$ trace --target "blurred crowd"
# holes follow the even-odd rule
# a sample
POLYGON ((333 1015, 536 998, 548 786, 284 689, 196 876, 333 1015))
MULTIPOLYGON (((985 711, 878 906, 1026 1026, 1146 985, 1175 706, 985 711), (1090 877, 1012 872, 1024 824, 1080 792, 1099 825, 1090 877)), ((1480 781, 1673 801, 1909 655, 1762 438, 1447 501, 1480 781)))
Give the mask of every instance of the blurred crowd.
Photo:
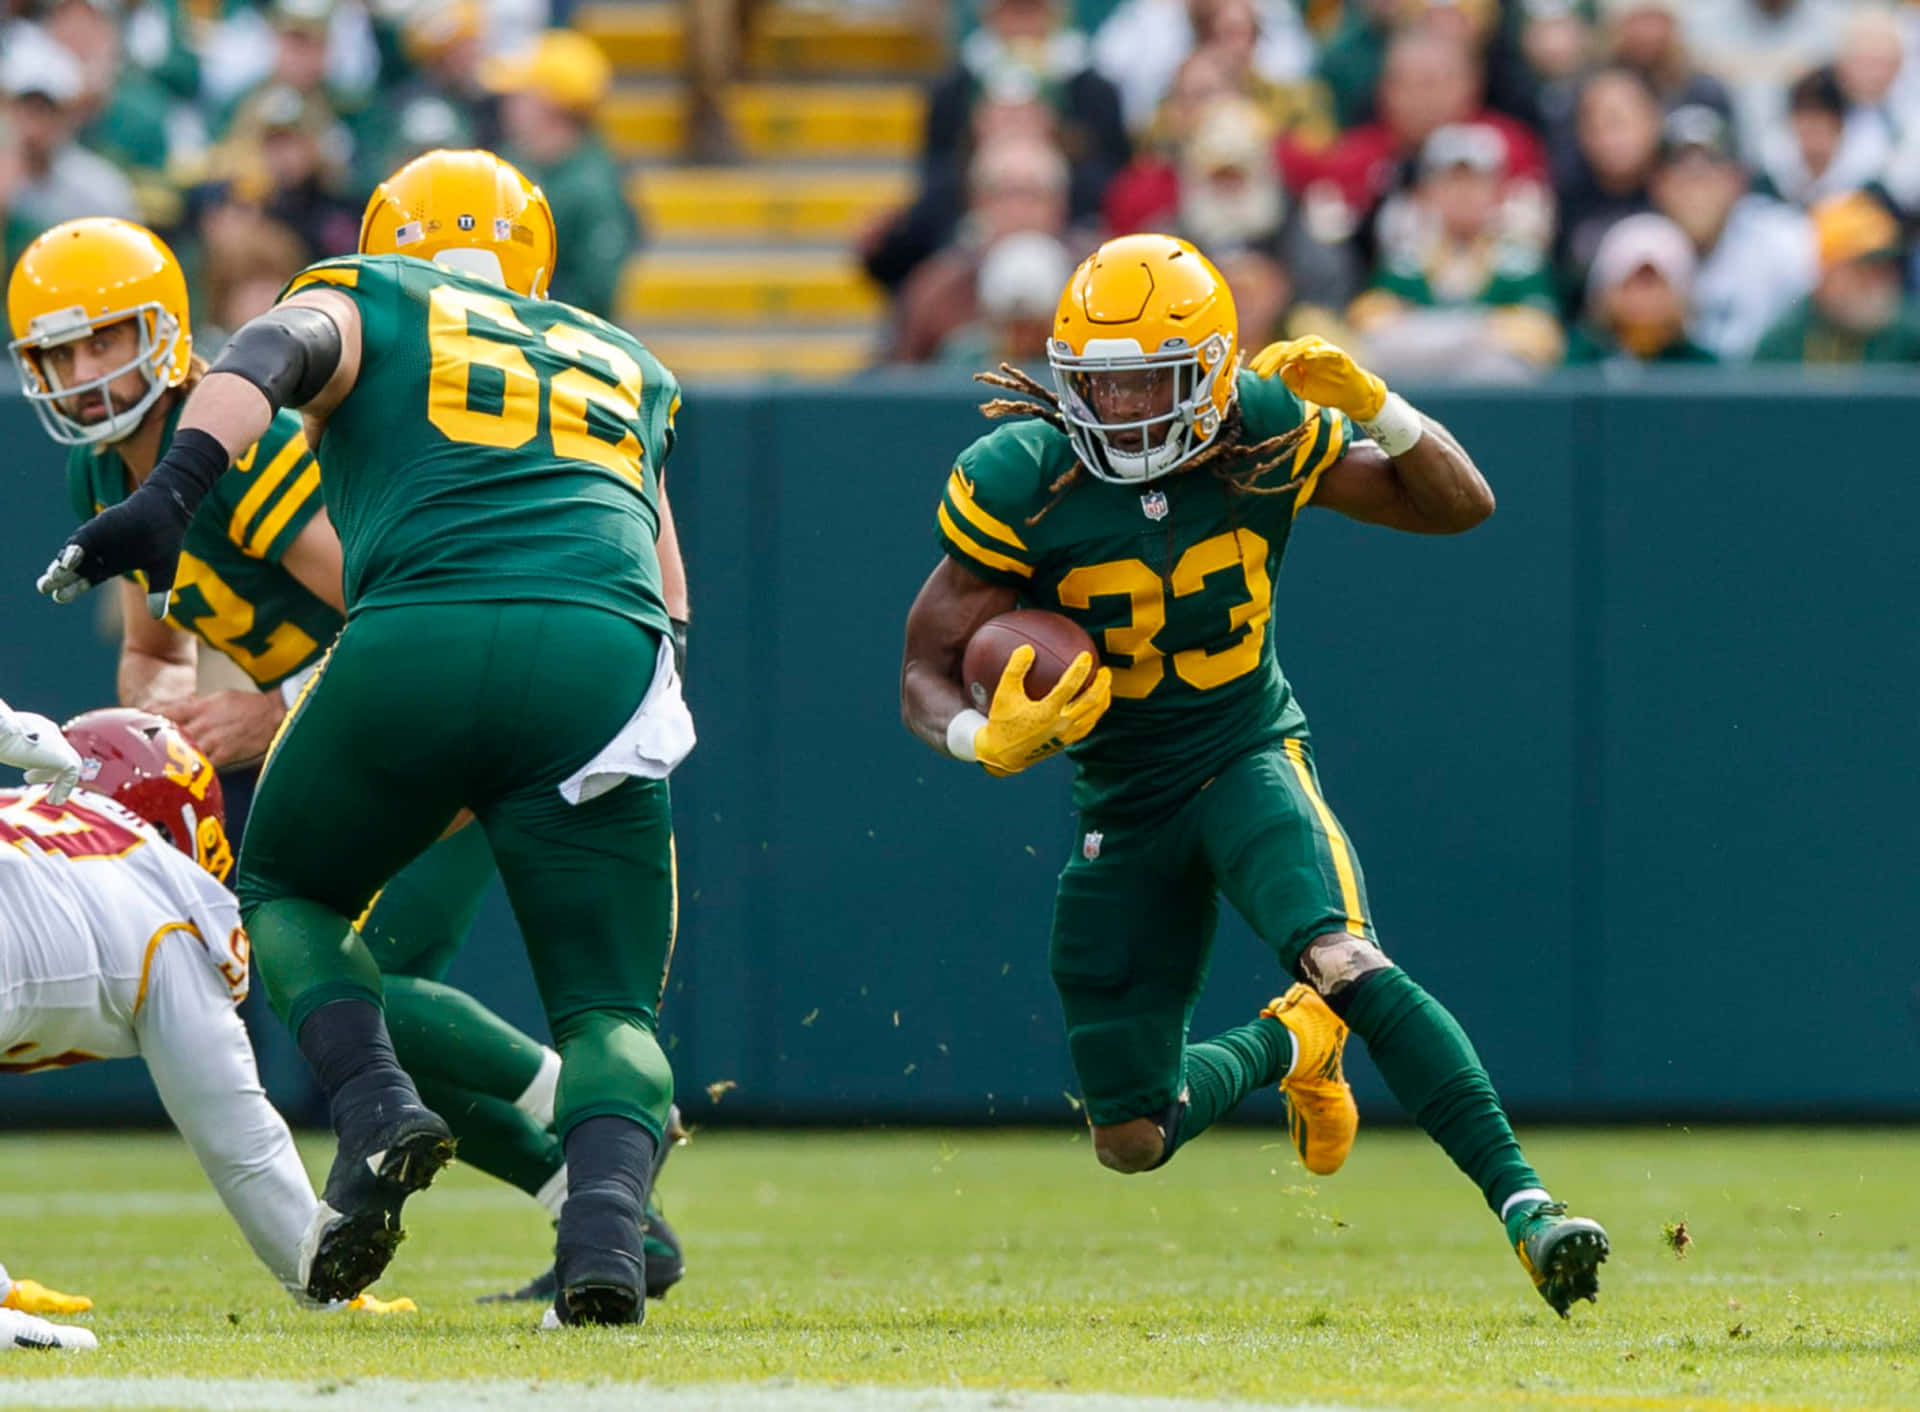
POLYGON ((205 348, 270 304, 284 282, 308 262, 355 249, 360 216, 374 184, 406 159, 436 146, 495 146, 540 182, 553 204, 561 244, 552 294, 610 316, 620 268, 639 236, 618 168, 596 133, 594 117, 610 86, 611 67, 591 42, 573 31, 549 28, 548 0, 68 0, 0 0, 0 238, 8 264, 41 229, 81 215, 115 215, 146 222, 170 241, 186 265, 194 287, 197 335, 205 348))
POLYGON ((1385 376, 1522 378, 1568 364, 1855 363, 1919 361, 1920 3, 1783 0, 1121 0, 1083 30, 1058 0, 976 0, 976 23, 931 91, 916 199, 861 236, 860 258, 892 295, 890 356, 905 361, 1037 360, 1066 274, 1105 235, 1160 229, 1192 239, 1231 280, 1246 346, 1313 331, 1350 344, 1385 376))

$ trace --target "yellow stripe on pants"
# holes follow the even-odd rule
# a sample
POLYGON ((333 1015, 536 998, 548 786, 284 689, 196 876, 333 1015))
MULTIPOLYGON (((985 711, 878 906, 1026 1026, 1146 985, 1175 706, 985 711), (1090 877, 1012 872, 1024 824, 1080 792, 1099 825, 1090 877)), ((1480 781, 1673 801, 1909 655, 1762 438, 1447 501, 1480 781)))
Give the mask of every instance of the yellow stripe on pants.
POLYGON ((1366 937, 1366 925, 1361 906, 1357 873, 1345 839, 1336 819, 1320 794, 1300 739, 1290 738, 1283 741, 1284 750, 1327 835, 1341 891, 1343 907, 1347 915, 1346 930, 1356 937, 1366 937))

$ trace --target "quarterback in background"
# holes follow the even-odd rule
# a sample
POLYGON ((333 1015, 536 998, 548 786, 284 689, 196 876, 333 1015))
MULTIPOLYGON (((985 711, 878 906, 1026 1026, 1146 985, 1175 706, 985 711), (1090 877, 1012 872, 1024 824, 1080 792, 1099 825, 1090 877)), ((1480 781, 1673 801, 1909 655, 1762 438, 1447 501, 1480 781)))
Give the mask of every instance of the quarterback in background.
MULTIPOLYGON (((308 1305, 305 1239, 318 1204, 285 1122, 266 1098, 237 1006, 248 990, 250 947, 233 897, 221 883, 232 864, 213 767, 172 725, 157 717, 122 707, 88 712, 56 732, 49 721, 0 705, 0 761, 28 769, 29 788, 0 790, 0 1074, 18 1075, 105 1058, 141 1056, 167 1111, 260 1261, 295 1298, 308 1305)), ((90 1304, 23 1282, 4 1301, 23 1310, 59 1314, 82 1312, 90 1304)), ((352 1306, 378 1313, 412 1309, 411 1300, 386 1303, 362 1296, 352 1306)), ((14 1330, 21 1346, 44 1346, 44 1330, 14 1330)))
POLYGON ((644 1316, 643 1214, 672 1099, 672 1073, 655 1031, 675 927, 674 863, 667 776, 693 746, 693 724, 681 698, 660 561, 662 481, 680 399, 675 379, 627 332, 545 296, 556 240, 547 199, 514 167, 487 151, 433 151, 405 165, 376 190, 361 223, 360 255, 320 262, 294 279, 275 308, 239 329, 187 402, 168 450, 140 488, 81 527, 40 582, 58 601, 129 569, 169 583, 191 515, 284 406, 302 410, 343 554, 347 624, 271 750, 244 841, 237 888, 268 992, 328 1095, 338 1146, 313 1239, 309 1294, 344 1298, 379 1276, 402 1238, 401 1207, 452 1158, 452 1133, 395 1060, 374 959, 351 924, 382 886, 467 809, 485 833, 522 931, 562 1063, 554 1107, 569 1179, 557 1229, 553 1323, 633 1324, 644 1316))
POLYGON ((1608 1240, 1596 1222, 1568 1216, 1524 1159, 1486 1071, 1452 1016, 1386 956, 1373 932, 1359 861, 1321 791, 1305 719, 1275 658, 1272 585, 1298 513, 1312 505, 1406 532, 1449 535, 1471 529, 1493 512, 1493 494, 1460 443, 1335 347, 1313 337, 1267 347, 1243 370, 1233 295, 1214 267, 1186 241, 1144 234, 1108 241, 1077 269, 1059 303, 1049 350, 1053 391, 1008 367, 982 378, 1031 399, 988 403, 988 416, 1028 415, 991 432, 961 454, 936 515, 943 558, 909 612, 901 691, 905 722, 929 746, 1003 776, 1070 748, 1083 842, 1060 876, 1049 959, 1099 1161, 1124 1173, 1154 1170, 1257 1088, 1277 1082, 1287 1097, 1293 1139, 1308 1170, 1329 1175, 1345 1162, 1358 1125, 1341 1058, 1350 1026, 1402 1104, 1480 1189, 1539 1292, 1559 1314, 1595 1294, 1608 1240), (1195 1044, 1186 1030, 1205 975, 1222 893, 1299 981, 1249 1023, 1195 1044), (965 648, 981 626, 1018 607, 1046 609, 1077 622, 1097 643, 1038 701, 1025 686, 1035 649, 1015 646, 984 714, 970 705, 961 680, 965 648))
MULTIPOLYGON (((344 624, 342 546, 321 500, 320 469, 309 452, 298 412, 281 410, 200 505, 187 529, 171 587, 148 614, 147 583, 131 575, 119 584, 123 636, 117 683, 120 702, 173 720, 221 771, 238 839, 260 757, 344 624), (198 654, 209 648, 230 659, 259 689, 197 693, 198 654)), ((65 221, 37 237, 18 258, 7 287, 12 352, 25 396, 50 438, 67 447, 67 487, 77 521, 126 499, 171 446, 187 398, 209 369, 196 353, 186 279, 170 247, 146 228, 110 217, 65 221)), ((443 979, 463 945, 496 870, 482 829, 469 827, 439 841, 392 879, 355 924, 381 971, 383 997, 397 1056, 429 1102, 453 1127, 464 1162, 523 1190, 556 1218, 568 1185, 563 1152, 551 1128, 559 1055, 443 979)), ((655 1207, 648 1208, 648 1293, 663 1294, 685 1269, 677 1237, 655 1207)), ((684 575, 663 500, 662 569, 666 600, 679 633, 688 614, 684 575)), ((550 1269, 514 1297, 552 1297, 550 1269)))

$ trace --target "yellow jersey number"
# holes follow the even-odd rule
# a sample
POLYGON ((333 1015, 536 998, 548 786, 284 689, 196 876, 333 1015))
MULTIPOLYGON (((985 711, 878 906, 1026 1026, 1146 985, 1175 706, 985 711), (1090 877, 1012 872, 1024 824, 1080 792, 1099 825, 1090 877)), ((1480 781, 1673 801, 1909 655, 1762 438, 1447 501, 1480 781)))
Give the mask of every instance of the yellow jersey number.
POLYGON ((556 456, 596 464, 642 487, 644 452, 636 430, 644 380, 640 365, 624 350, 575 324, 556 322, 535 335, 503 297, 444 284, 432 291, 429 304, 429 343, 432 363, 428 416, 432 424, 452 441, 504 448, 522 447, 537 434, 543 395, 548 403, 551 442, 556 456), (521 346, 475 320, 475 315, 509 333, 540 339, 572 365, 543 382, 521 346), (479 410, 469 404, 469 387, 474 366, 493 368, 502 378, 499 411, 479 410), (589 407, 598 405, 623 432, 612 442, 590 429, 589 407))
POLYGON ((1154 642, 1167 620, 1166 594, 1169 583, 1174 597, 1183 598, 1202 592, 1209 576, 1238 567, 1248 596, 1229 611, 1229 625, 1241 635, 1217 652, 1195 647, 1173 654, 1174 673, 1195 690, 1209 691, 1254 671, 1259 665, 1266 623, 1271 614, 1272 584, 1267 568, 1269 542, 1262 536, 1244 528, 1195 543, 1180 557, 1167 583, 1141 559, 1129 559, 1075 568, 1059 583, 1058 596, 1064 606, 1088 611, 1097 598, 1126 598, 1130 605, 1129 620, 1103 633, 1102 656, 1113 669, 1113 695, 1133 699, 1148 697, 1164 680, 1167 658, 1154 642))

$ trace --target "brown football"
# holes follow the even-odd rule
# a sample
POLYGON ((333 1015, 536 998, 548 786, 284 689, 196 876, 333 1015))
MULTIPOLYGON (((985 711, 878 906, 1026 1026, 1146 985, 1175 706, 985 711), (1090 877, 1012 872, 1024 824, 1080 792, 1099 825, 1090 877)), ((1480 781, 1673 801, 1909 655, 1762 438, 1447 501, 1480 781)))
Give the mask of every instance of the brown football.
POLYGON ((1093 654, 1096 666, 1100 658, 1090 637, 1078 624, 1059 614, 1042 610, 1026 609, 1001 614, 981 626, 968 643, 962 661, 962 679, 971 706, 987 712, 1006 665, 1015 649, 1024 643, 1033 646, 1034 660, 1024 681, 1029 697, 1038 700, 1050 692, 1080 653, 1093 654))

